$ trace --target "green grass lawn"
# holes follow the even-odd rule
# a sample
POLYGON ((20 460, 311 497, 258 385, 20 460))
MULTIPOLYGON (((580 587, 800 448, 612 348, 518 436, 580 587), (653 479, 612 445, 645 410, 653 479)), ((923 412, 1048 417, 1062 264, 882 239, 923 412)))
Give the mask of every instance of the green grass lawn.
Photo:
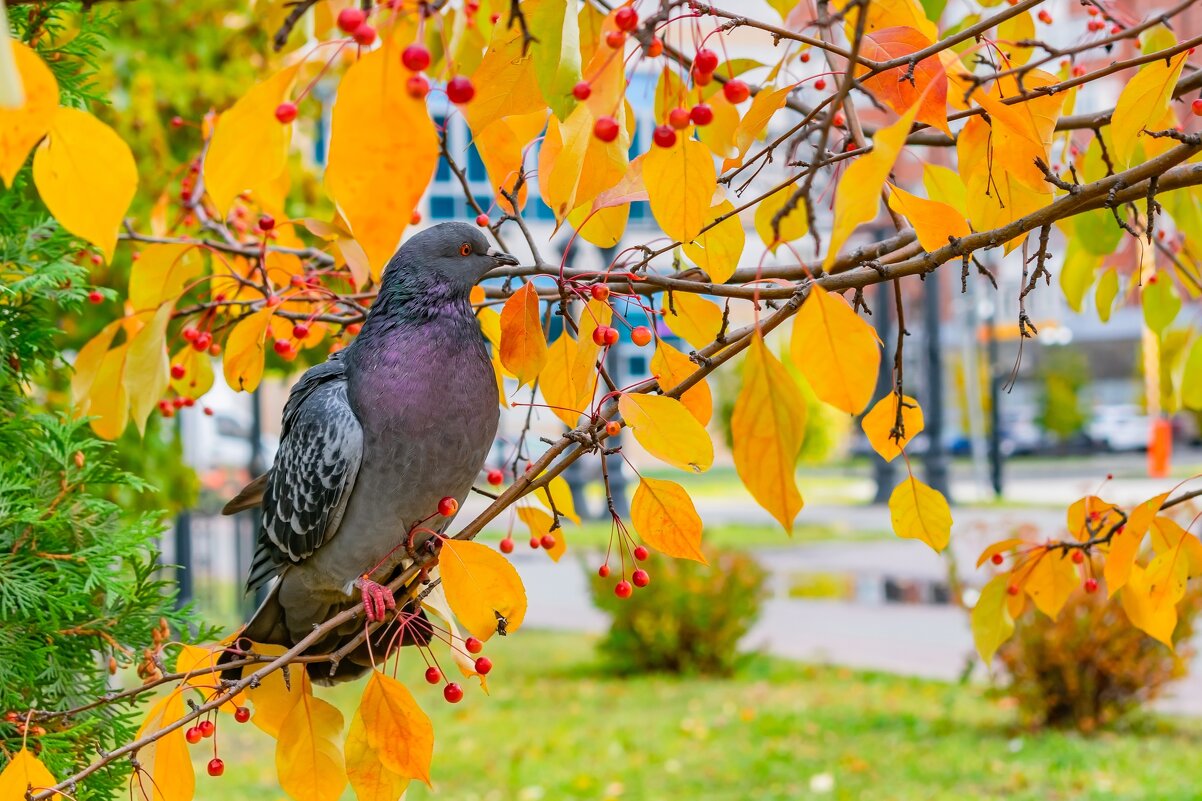
MULTIPOLYGON (((561 799, 684 799, 688 801, 815 798, 904 801, 1020 799, 1197 799, 1202 780, 1198 748, 1202 725, 1194 721, 1144 720, 1137 728, 1087 738, 1065 733, 1023 734, 1004 701, 990 700, 982 689, 756 658, 734 679, 619 678, 606 673, 596 660, 591 641, 583 636, 522 632, 507 640, 490 642, 486 650, 496 664, 488 698, 473 686, 459 705, 447 705, 438 689, 423 684, 421 663, 406 653, 399 672, 434 720, 436 735, 433 775, 436 791, 413 784, 406 799, 557 801, 561 799)), ((250 725, 239 726, 223 715, 218 732, 227 775, 217 780, 203 775, 204 751, 197 747, 197 798, 245 801, 283 798, 274 779, 273 740, 250 725)), ((317 690, 351 714, 361 685, 317 690)))
MULTIPOLYGON (((851 542, 887 539, 893 536, 890 532, 857 530, 847 526, 836 526, 799 523, 795 524, 791 537, 779 525, 731 524, 706 525, 703 534, 703 542, 710 546, 725 548, 786 547, 810 543, 834 540, 851 542)), ((609 541, 611 528, 609 523, 588 521, 579 526, 565 520, 563 532, 571 548, 604 549, 609 541)), ((528 529, 518 521, 513 528, 513 536, 518 547, 526 548, 529 537, 528 529)), ((505 536, 505 529, 491 528, 481 533, 479 540, 495 544, 505 536)))

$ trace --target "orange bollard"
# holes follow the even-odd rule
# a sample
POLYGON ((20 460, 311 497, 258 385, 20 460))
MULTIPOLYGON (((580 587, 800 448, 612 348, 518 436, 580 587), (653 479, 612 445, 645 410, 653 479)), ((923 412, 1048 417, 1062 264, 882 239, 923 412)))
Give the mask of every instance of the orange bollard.
POLYGON ((1172 429, 1170 421, 1161 417, 1157 417, 1152 420, 1148 453, 1148 475, 1152 478, 1163 478, 1169 476, 1172 448, 1172 429))

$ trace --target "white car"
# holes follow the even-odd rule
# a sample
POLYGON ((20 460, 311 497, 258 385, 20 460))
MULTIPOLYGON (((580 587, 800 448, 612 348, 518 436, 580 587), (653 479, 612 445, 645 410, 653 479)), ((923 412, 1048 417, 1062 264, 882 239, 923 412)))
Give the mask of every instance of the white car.
POLYGON ((1112 451, 1139 451, 1146 450, 1150 440, 1152 420, 1141 408, 1133 404, 1096 407, 1094 416, 1087 428, 1087 433, 1090 439, 1112 451))

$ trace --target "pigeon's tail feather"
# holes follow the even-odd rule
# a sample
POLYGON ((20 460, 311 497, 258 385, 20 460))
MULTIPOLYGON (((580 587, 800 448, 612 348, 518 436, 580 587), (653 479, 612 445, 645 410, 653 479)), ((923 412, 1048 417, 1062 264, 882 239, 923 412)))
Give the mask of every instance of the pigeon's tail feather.
POLYGON ((231 515, 260 505, 268 483, 269 473, 264 473, 256 478, 247 485, 232 499, 222 508, 222 514, 231 515))

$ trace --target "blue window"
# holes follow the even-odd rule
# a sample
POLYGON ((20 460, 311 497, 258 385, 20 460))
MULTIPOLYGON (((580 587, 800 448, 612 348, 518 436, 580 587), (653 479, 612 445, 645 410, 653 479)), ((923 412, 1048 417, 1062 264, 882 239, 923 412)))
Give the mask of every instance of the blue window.
POLYGON ((455 214, 456 202, 454 198, 438 195, 430 197, 430 215, 432 219, 441 220, 455 219, 455 214))

